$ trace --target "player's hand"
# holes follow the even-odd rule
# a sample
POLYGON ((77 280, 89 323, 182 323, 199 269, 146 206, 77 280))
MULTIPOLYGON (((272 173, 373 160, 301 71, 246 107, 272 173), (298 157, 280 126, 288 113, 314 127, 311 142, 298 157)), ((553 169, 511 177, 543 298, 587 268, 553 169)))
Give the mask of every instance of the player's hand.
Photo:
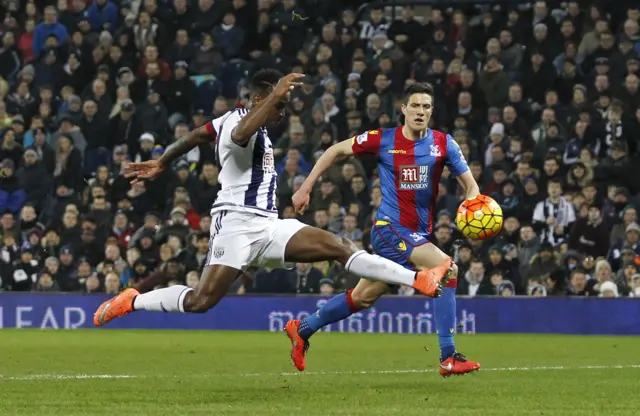
POLYGON ((292 200, 293 206, 296 214, 304 214, 310 202, 310 197, 309 192, 302 189, 300 189, 293 195, 292 200))
POLYGON ((549 225, 554 225, 556 223, 556 219, 554 217, 550 216, 548 218, 547 216, 546 223, 549 225))
POLYGON ((122 169, 126 178, 134 178, 131 180, 131 184, 134 184, 143 180, 148 179, 152 179, 158 176, 164 170, 164 166, 157 160, 151 160, 143 162, 135 163, 131 163, 122 169))
POLYGON ((279 80, 272 93, 279 98, 283 98, 293 89, 298 86, 302 86, 304 82, 298 81, 306 75, 299 73, 290 73, 279 80))

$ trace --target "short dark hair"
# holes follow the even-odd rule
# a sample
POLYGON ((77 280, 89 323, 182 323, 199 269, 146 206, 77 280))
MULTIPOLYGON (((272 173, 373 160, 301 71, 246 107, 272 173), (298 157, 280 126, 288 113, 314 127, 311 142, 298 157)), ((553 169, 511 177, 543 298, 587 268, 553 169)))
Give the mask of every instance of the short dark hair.
POLYGON ((554 184, 561 185, 559 186, 563 187, 563 184, 561 180, 557 178, 552 178, 548 181, 548 185, 554 184))
POLYGON ((252 77, 250 81, 249 88, 252 94, 259 95, 265 95, 269 93, 271 89, 275 86, 283 75, 281 72, 275 69, 266 68, 258 70, 252 77))
POLYGON ((411 95, 416 94, 428 94, 433 98, 434 94, 434 90, 430 83, 423 82, 419 82, 421 83, 416 83, 409 86, 405 89, 404 94, 404 102, 406 103, 411 95))
POLYGON ((471 263, 479 263, 483 265, 484 267, 484 262, 481 258, 477 257, 473 257, 475 258, 472 258, 471 263))
POLYGON ((586 269, 585 269, 581 266, 580 266, 573 269, 570 274, 570 277, 572 277, 576 274, 578 274, 578 273, 587 275, 588 274, 586 269))

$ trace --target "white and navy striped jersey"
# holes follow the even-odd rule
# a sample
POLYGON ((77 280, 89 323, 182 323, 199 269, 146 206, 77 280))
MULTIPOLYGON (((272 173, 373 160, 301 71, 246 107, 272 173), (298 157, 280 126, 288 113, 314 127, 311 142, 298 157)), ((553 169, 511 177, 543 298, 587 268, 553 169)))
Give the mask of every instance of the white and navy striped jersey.
POLYGON ((232 141, 231 134, 242 118, 248 113, 248 109, 238 108, 226 114, 207 123, 206 127, 208 132, 216 138, 216 160, 219 171, 219 181, 222 188, 212 208, 211 213, 222 210, 250 212, 260 215, 277 217, 276 196, 276 188, 277 174, 275 168, 273 148, 266 129, 262 128, 254 134, 245 146, 240 146, 232 141))

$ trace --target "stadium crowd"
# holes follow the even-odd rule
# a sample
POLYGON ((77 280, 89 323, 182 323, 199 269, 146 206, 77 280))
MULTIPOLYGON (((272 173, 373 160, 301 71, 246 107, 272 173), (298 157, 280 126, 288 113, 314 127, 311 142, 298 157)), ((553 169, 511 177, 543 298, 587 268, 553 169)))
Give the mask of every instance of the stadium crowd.
MULTIPOLYGON (((269 67, 308 74, 306 85, 293 93, 287 120, 268 132, 276 146, 280 216, 295 217, 290 200, 319 155, 332 144, 368 130, 401 124, 402 89, 414 82, 430 82, 437 92, 432 127, 449 133, 457 140, 483 193, 497 199, 506 217, 501 235, 489 241, 465 241, 452 223, 460 198, 456 182, 444 172, 436 205, 436 243, 455 258, 460 270, 459 295, 602 296, 640 296, 640 227, 636 210, 640 207, 640 5, 636 2, 495 2, 489 5, 442 8, 404 6, 395 12, 382 4, 339 0, 92 0, 29 1, 3 0, 0 6, 0 139, 0 289, 12 291, 118 292, 122 286, 133 285, 144 291, 178 282, 195 288, 209 246, 210 208, 220 187, 212 146, 197 147, 156 180, 131 186, 121 173, 127 163, 158 158, 173 139, 247 101, 246 79, 253 69, 269 67)), ((341 160, 318 185, 310 210, 300 220, 337 233, 368 249, 372 215, 380 201, 375 157, 341 160)), ((353 286, 359 279, 330 264, 299 264, 292 270, 260 270, 238 280, 233 293, 319 293, 327 295, 353 286)), ((397 293, 412 296, 413 289, 400 287, 397 293)))

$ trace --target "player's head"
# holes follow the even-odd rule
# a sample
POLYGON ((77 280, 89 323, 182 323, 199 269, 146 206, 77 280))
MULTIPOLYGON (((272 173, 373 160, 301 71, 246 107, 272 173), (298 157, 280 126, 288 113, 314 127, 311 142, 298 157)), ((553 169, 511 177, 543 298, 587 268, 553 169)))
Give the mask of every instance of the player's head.
MULTIPOLYGON (((283 75, 280 71, 273 69, 260 69, 252 77, 249 84, 250 98, 253 106, 256 106, 259 102, 267 97, 283 75)), ((286 105, 288 101, 288 97, 283 100, 272 110, 267 119, 269 123, 279 122, 283 118, 286 105)))
POLYGON ((409 86, 405 91, 404 98, 404 102, 402 106, 402 111, 405 117, 405 124, 412 130, 420 131, 426 129, 434 109, 434 92, 432 86, 427 83, 416 83, 409 86))

